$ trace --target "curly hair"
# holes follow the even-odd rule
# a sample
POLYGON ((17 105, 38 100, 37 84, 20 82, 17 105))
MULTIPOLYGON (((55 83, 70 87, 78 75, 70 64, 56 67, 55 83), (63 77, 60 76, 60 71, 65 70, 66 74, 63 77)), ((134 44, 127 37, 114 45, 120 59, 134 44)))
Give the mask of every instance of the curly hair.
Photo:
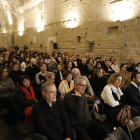
POLYGON ((112 74, 109 78, 107 82, 109 84, 113 84, 116 79, 121 76, 122 77, 122 81, 121 82, 120 87, 124 84, 124 80, 123 76, 119 73, 116 73, 112 74))
POLYGON ((103 78, 104 76, 105 78, 106 74, 105 70, 101 67, 99 68, 97 68, 94 70, 93 77, 97 76, 97 72, 98 74, 102 69, 103 74, 103 78))

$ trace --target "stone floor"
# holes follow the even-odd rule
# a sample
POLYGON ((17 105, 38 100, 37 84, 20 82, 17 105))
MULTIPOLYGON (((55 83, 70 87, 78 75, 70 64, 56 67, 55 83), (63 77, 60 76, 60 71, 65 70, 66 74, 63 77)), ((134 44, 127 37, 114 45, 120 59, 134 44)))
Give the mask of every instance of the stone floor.
MULTIPOLYGON (((19 139, 19 137, 17 132, 18 131, 13 128, 9 129, 11 128, 4 122, 2 118, 1 113, 0 114, 0 140, 33 140, 33 125, 32 123, 28 124, 23 124, 19 126, 19 130, 20 130, 21 137, 19 139), (32 132, 28 134, 25 134, 29 132, 32 132)), ((7 109, 2 109, 3 114, 7 112, 7 109)))

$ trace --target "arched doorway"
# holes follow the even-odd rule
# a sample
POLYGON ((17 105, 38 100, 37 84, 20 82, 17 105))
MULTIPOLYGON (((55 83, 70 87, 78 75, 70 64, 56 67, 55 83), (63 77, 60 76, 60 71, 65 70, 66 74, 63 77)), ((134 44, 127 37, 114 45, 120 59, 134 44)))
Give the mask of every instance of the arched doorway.
POLYGON ((30 50, 33 50, 33 42, 31 40, 30 45, 30 50))

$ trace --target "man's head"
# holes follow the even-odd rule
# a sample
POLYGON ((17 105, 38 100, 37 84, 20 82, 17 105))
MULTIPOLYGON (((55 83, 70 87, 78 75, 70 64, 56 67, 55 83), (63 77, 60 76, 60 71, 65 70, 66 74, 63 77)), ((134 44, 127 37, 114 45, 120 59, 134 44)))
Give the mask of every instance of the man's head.
POLYGON ((82 58, 82 63, 84 66, 87 62, 87 59, 86 58, 82 58))
POLYGON ((138 64, 137 62, 137 67, 140 68, 140 61, 138 64))
POLYGON ((78 55, 75 57, 78 59, 80 59, 80 56, 78 55))
POLYGON ((73 62, 72 61, 72 57, 69 57, 69 61, 73 62))
POLYGON ((109 60, 105 60, 105 64, 108 68, 109 64, 109 60))
POLYGON ((39 61, 39 56, 38 53, 35 57, 36 60, 39 61))
POLYGON ((80 76, 81 76, 80 70, 77 68, 73 68, 72 70, 72 74, 74 78, 80 76))
POLYGON ((46 81, 53 82, 54 84, 55 78, 55 74, 52 72, 48 72, 48 74, 47 72, 45 76, 46 80, 46 81))
POLYGON ((124 72, 126 71, 126 67, 127 68, 125 63, 122 63, 120 66, 120 70, 124 72))
POLYGON ((61 72, 62 68, 61 64, 57 64, 56 68, 59 72, 60 70, 61 72))
POLYGON ((95 58, 96 62, 100 61, 100 57, 97 57, 95 58))
POLYGON ((58 56, 58 54, 56 52, 55 55, 56 59, 58 56))
POLYGON ((52 65, 56 65, 57 63, 55 59, 53 57, 52 59, 52 65))
POLYGON ((47 81, 48 82, 43 83, 41 87, 41 90, 43 99, 47 101, 50 105, 54 102, 56 101, 57 90, 55 84, 51 82, 47 81))
POLYGON ((46 63, 41 63, 39 66, 42 73, 44 73, 47 69, 46 63))
POLYGON ((86 79, 82 76, 78 76, 80 77, 76 77, 74 80, 74 89, 81 94, 83 94, 85 92, 86 86, 86 79))
POLYGON ((17 63, 13 63, 13 71, 18 71, 19 67, 17 63))
POLYGON ((37 65, 37 60, 34 58, 33 57, 30 61, 32 67, 36 67, 37 65))
POLYGON ((131 79, 131 80, 137 84, 137 85, 140 84, 140 72, 134 72, 133 74, 132 72, 131 79))
POLYGON ((132 66, 132 62, 127 62, 126 64, 128 69, 129 68, 132 66))

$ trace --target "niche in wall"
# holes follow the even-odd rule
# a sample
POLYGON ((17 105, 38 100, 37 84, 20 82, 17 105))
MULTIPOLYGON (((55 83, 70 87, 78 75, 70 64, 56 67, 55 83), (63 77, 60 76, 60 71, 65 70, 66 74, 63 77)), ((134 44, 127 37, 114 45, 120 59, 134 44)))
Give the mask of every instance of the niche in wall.
POLYGON ((81 36, 77 36, 76 41, 76 43, 81 43, 81 36))
POLYGON ((108 27, 107 32, 107 38, 110 39, 116 39, 118 36, 118 26, 114 26, 112 27, 108 27))
POLYGON ((42 44, 40 44, 40 49, 42 49, 42 44))

